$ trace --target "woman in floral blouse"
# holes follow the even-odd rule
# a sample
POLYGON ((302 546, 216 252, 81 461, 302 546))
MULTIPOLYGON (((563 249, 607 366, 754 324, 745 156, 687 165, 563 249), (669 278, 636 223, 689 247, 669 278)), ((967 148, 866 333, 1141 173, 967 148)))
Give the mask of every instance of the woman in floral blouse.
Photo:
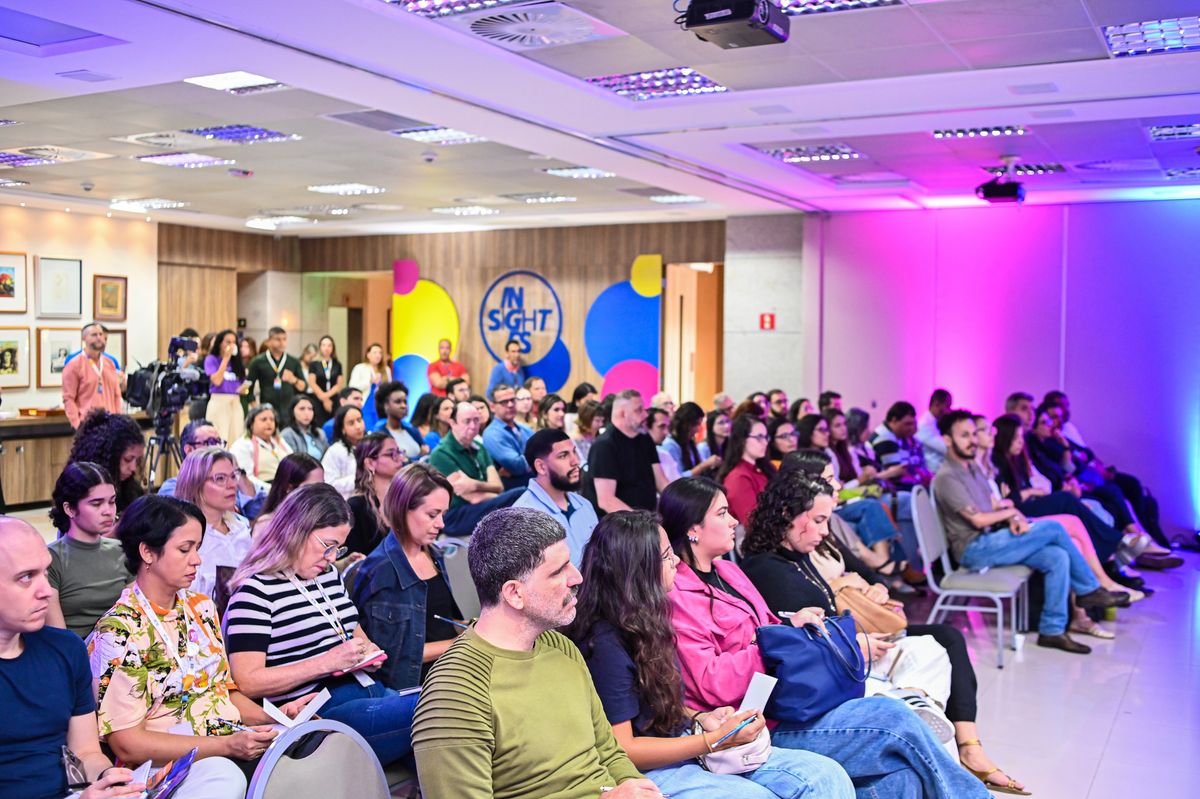
MULTIPOLYGON (((242 799, 247 786, 243 771, 250 771, 276 735, 269 718, 259 705, 239 692, 232 679, 215 606, 209 597, 188 590, 201 562, 199 551, 205 519, 196 506, 176 499, 151 495, 136 500, 123 514, 116 531, 135 579, 98 623, 90 645, 92 674, 98 682, 98 732, 122 762, 133 765, 152 760, 157 768, 196 749, 198 759, 177 796, 242 799)), ((309 694, 281 708, 294 717, 311 698, 309 694)))

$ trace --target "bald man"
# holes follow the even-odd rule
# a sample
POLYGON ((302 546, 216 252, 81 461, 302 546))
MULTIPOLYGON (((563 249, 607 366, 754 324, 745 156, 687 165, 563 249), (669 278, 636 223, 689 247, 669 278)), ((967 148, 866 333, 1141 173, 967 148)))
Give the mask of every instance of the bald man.
POLYGON ((82 790, 81 799, 113 799, 139 796, 144 786, 130 784, 132 771, 115 767, 100 751, 91 672, 85 646, 78 636, 66 630, 44 626, 53 590, 46 575, 52 559, 42 537, 24 521, 0 515, 0 708, 0 795, 0 799, 62 799, 70 789, 82 790), (62 748, 64 744, 79 759, 82 776, 70 785, 62 762, 62 748))

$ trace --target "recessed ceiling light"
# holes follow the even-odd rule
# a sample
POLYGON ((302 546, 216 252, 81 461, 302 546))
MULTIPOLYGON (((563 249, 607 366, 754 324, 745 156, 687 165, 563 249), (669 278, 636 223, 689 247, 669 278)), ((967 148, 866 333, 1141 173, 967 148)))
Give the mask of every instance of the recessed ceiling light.
POLYGON ((899 5, 902 0, 779 0, 779 5, 788 15, 796 15, 815 14, 854 10, 899 5))
POLYGON ((545 193, 525 193, 505 194, 499 196, 518 202, 522 202, 528 204, 548 204, 569 203, 578 201, 576 197, 544 192, 545 193))
POLYGON ((286 87, 274 79, 243 71, 228 72, 189 78, 185 78, 184 82, 210 89, 237 94, 246 94, 281 89, 286 87))
POLYGON ((729 91, 728 87, 722 85, 688 67, 679 67, 667 69, 586 78, 587 82, 613 92, 620 96, 637 101, 642 101, 669 97, 721 93, 729 91))
POLYGON ((558 177, 574 179, 602 179, 616 177, 614 173, 591 167, 567 167, 563 168, 548 168, 541 170, 547 174, 558 177))
POLYGON ((802 163, 828 161, 848 160, 862 158, 862 154, 845 144, 822 144, 818 145, 799 145, 787 147, 760 149, 764 153, 787 163, 802 163))
POLYGON ((354 206, 354 210, 373 212, 399 212, 404 210, 405 206, 400 204, 376 203, 362 203, 354 206))
POLYGON ((650 196, 649 199, 654 202, 664 204, 685 204, 700 203, 707 202, 704 198, 692 195, 676 194, 663 194, 650 196))
POLYGON ((0 169, 16 168, 56 164, 60 162, 53 159, 38 157, 26 153, 12 152, 0 152, 0 169))
POLYGON ((203 128, 185 129, 183 133, 199 136, 205 139, 241 144, 269 143, 301 140, 301 136, 243 124, 233 124, 221 126, 203 128))
POLYGON ((0 127, 12 126, 22 124, 21 122, 15 120, 7 119, 0 119, 0 127))
POLYGON ((1165 141, 1200 137, 1200 123, 1153 126, 1149 127, 1150 138, 1154 141, 1165 141))
POLYGON ((423 16, 434 18, 451 16, 518 3, 527 3, 531 0, 384 0, 384 2, 402 7, 407 11, 423 16))
POLYGON ((0 178, 0 188, 11 188, 25 186, 29 185, 28 181, 12 180, 4 178, 0 178))
POLYGON ((1191 16, 1170 19, 1145 21, 1104 27, 1104 32, 1110 52, 1117 57, 1157 54, 1171 52, 1181 52, 1200 49, 1200 17, 1191 16))
POLYGON ((489 141, 484 137, 447 127, 431 126, 390 131, 392 134, 408 140, 426 144, 433 144, 446 146, 484 142, 489 141))
POLYGON ((450 207, 445 207, 431 208, 430 211, 434 213, 458 216, 487 216, 499 214, 499 210, 482 206, 454 206, 450 207))
POLYGON ((307 187, 308 191, 325 194, 331 194, 347 196, 377 194, 384 193, 386 189, 366 184, 356 183, 335 184, 311 185, 307 187))
POLYGON ((187 202, 160 198, 137 198, 135 199, 115 199, 110 202, 110 210, 143 213, 153 210, 160 210, 182 208, 191 204, 187 202))
MULTIPOLYGON (((1016 164, 1013 168, 1013 174, 1020 176, 1034 176, 1066 172, 1062 164, 1052 163, 1035 164, 1016 164)), ((1004 166, 985 166, 984 170, 997 177, 1008 174, 1008 168, 1004 166)))
POLYGON ((351 214, 351 209, 347 208, 334 208, 329 210, 329 214, 335 216, 343 216, 351 214))
POLYGON ((1167 169, 1166 174, 1167 178, 1172 180, 1183 179, 1200 179, 1200 167, 1186 167, 1188 168, 1167 169))
POLYGON ((159 153, 140 156, 135 156, 133 160, 162 166, 193 169, 236 164, 235 160, 188 152, 177 152, 173 153, 159 153))
POLYGON ((245 226, 251 228, 272 231, 282 227, 304 224, 311 222, 308 218, 296 216, 273 216, 269 217, 257 217, 251 218, 246 221, 245 226))
POLYGON ((987 127, 935 130, 932 135, 937 139, 948 138, 1002 137, 1011 136, 1022 136, 1026 134, 1026 129, 1020 126, 993 126, 987 127))

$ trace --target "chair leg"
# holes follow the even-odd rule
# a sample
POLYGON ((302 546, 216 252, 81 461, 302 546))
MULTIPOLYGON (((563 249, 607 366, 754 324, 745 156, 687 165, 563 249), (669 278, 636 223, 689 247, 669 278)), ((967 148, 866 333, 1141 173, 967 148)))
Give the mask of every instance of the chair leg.
POLYGON ((993 597, 992 599, 995 605, 997 614, 997 664, 998 668, 1003 669, 1004 665, 1004 641, 1005 623, 1003 601, 998 597, 993 597))
POLYGON ((1018 618, 1019 592, 1014 592, 1010 600, 1011 620, 1011 631, 1010 648, 1017 651, 1018 618))

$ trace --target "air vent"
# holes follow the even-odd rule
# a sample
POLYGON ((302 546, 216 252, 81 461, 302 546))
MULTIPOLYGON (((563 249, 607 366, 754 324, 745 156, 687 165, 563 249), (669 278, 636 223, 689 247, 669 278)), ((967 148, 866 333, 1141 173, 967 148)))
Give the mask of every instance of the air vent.
POLYGON ((865 188, 900 187, 910 185, 910 180, 906 177, 897 173, 886 171, 877 171, 834 176, 832 180, 842 188, 865 188))
POLYGON ((1072 165, 1075 170, 1110 173, 1117 172, 1161 172, 1161 167, 1156 159, 1131 159, 1129 160, 1099 160, 1079 163, 1072 165))
POLYGON ((181 131, 161 131, 111 138, 115 141, 172 151, 192 151, 211 147, 226 143, 200 136, 185 133, 181 131))
POLYGON ((1075 112, 1071 109, 1068 108, 1064 109, 1047 109, 1030 111, 1030 116, 1037 119, 1058 119, 1071 118, 1076 116, 1075 112))
POLYGON ((0 155, 8 156, 3 160, 10 167, 42 165, 109 158, 113 156, 107 154, 47 145, 16 148, 0 151, 0 155))
POLYGON ((421 127, 427 123, 404 117, 381 110, 369 109, 356 111, 325 115, 324 118, 376 131, 384 132, 421 127))
POLYGON ((447 19, 445 23, 463 28, 473 35, 509 50, 524 51, 626 36, 625 32, 582 12, 557 2, 543 2, 500 10, 486 10, 476 14, 464 14, 447 19))
POLYGON ((114 76, 83 69, 77 70, 55 73, 58 77, 86 82, 104 82, 118 79, 114 76))

